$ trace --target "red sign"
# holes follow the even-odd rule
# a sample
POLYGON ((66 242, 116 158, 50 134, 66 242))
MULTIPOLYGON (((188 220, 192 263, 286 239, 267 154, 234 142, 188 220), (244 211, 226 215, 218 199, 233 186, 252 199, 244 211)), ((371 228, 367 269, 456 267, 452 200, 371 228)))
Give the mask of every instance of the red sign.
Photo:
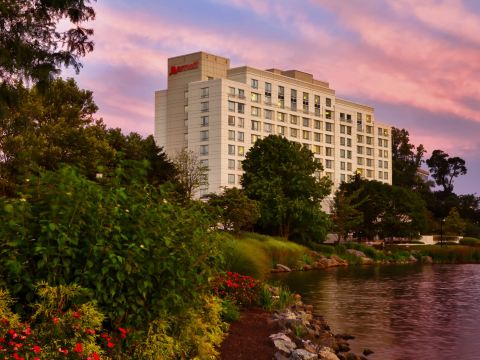
POLYGON ((199 61, 192 62, 194 63, 184 65, 176 66, 171 66, 169 76, 172 75, 177 74, 177 73, 189 70, 197 69, 199 65, 199 61))

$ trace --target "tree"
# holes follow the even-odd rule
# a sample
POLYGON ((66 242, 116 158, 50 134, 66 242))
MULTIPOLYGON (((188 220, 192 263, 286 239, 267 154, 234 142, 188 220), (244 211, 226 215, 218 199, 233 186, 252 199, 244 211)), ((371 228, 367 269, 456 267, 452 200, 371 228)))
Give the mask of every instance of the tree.
POLYGON ((93 43, 90 37, 93 35, 93 30, 81 26, 86 22, 95 18, 95 12, 89 4, 91 0, 58 0, 54 1, 40 0, 3 0, 0 4, 0 77, 2 81, 2 86, 8 84, 12 85, 25 80, 43 84, 51 80, 52 76, 58 74, 61 66, 72 66, 78 72, 81 66, 78 58, 93 50, 93 43), (69 22, 68 27, 64 30, 59 29, 59 22, 62 21, 62 29, 69 22))
MULTIPOLYGON (((319 179, 317 175, 322 169, 321 164, 315 160, 311 151, 297 143, 289 141, 281 136, 269 136, 264 139, 257 141, 247 154, 242 164, 244 172, 241 183, 248 197, 259 202, 261 215, 257 225, 259 229, 271 234, 279 234, 287 238, 302 237, 306 230, 305 226, 313 228, 317 220, 322 222, 321 228, 325 226, 325 221, 316 216, 322 213, 320 209, 320 202, 330 193, 331 181, 326 178, 319 179), (306 217, 311 223, 305 224, 306 217)), ((309 239, 318 241, 321 239, 309 239)))
POLYGON ((339 237, 339 241, 345 240, 349 233, 357 231, 359 226, 363 221, 363 213, 358 209, 364 202, 368 200, 367 198, 360 200, 358 198, 360 194, 360 189, 359 189, 347 195, 345 190, 337 190, 332 206, 332 216, 333 228, 337 233, 339 237))
POLYGON ((459 157, 449 157, 449 155, 441 150, 434 150, 430 158, 426 161, 432 175, 437 185, 443 187, 445 193, 453 193, 453 179, 461 175, 465 175, 467 173, 467 169, 465 166, 465 161, 459 157))
POLYGON ((204 186, 208 186, 208 166, 202 164, 197 155, 192 151, 190 151, 185 148, 174 157, 173 161, 176 171, 176 179, 179 189, 180 194, 186 199, 191 199, 195 193, 196 190, 204 186))
POLYGON ((52 170, 58 168, 61 163, 75 165, 91 178, 95 177, 98 166, 109 164, 113 159, 114 151, 110 146, 106 138, 106 128, 102 121, 94 118, 97 108, 93 100, 93 92, 80 89, 73 79, 64 80, 56 79, 43 92, 36 86, 29 90, 21 86, 16 87, 19 102, 9 107, 5 117, 0 119, 0 194, 13 194, 16 186, 31 174, 44 170, 52 170))
POLYGON ((392 127, 392 159, 393 185, 405 187, 412 189, 425 186, 417 174, 417 170, 421 165, 423 160, 422 159, 426 151, 421 143, 417 148, 410 142, 408 130, 392 127))
POLYGON ((457 208, 453 207, 450 211, 448 215, 445 219, 445 221, 444 230, 447 235, 453 235, 457 236, 462 235, 464 231, 466 226, 466 222, 461 218, 457 208))
POLYGON ((253 226, 259 218, 260 214, 258 202, 250 199, 244 194, 243 190, 236 188, 225 188, 222 194, 210 194, 208 197, 208 204, 215 209, 218 213, 219 222, 222 224, 223 229, 227 230, 231 230, 236 234, 240 233, 241 230, 251 230, 253 226))

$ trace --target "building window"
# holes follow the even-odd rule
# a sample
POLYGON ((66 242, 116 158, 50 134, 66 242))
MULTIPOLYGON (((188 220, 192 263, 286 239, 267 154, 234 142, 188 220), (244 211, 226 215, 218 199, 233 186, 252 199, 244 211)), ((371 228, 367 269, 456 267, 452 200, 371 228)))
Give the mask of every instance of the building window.
POLYGON ((204 127, 208 126, 209 124, 209 116, 202 116, 201 119, 201 126, 204 127))
POLYGON ((290 115, 290 123, 296 125, 298 124, 298 116, 294 115, 290 115))
POLYGON ((273 131, 273 125, 268 123, 264 123, 264 132, 268 133, 272 133, 273 131))
POLYGON ((257 103, 261 102, 260 101, 260 94, 252 92, 251 95, 251 101, 257 103))
POLYGON ((244 132, 240 132, 240 130, 237 134, 237 141, 242 142, 244 142, 244 132))
POLYGON ((257 121, 252 120, 251 123, 251 130, 258 131, 262 130, 261 129, 260 127, 260 123, 261 122, 257 121))
POLYGON ((373 171, 372 170, 368 170, 367 168, 366 175, 367 173, 367 178, 372 178, 373 174, 373 171))
POLYGON ((228 125, 233 126, 235 126, 235 116, 230 115, 228 118, 228 125))
POLYGON ((235 155, 235 145, 233 145, 229 144, 228 147, 228 154, 231 155, 235 155))
POLYGON ((229 130, 228 133, 228 140, 234 141, 235 139, 235 131, 231 130, 229 130))
POLYGON ((373 160, 368 158, 366 159, 367 163, 366 163, 368 167, 372 167, 373 165, 373 160))
POLYGON ((204 141, 208 140, 209 136, 209 131, 207 130, 202 130, 204 131, 200 131, 200 141, 204 141))
POLYGON ((384 157, 387 158, 388 156, 388 151, 386 150, 384 150, 384 157))
POLYGON ((359 165, 363 165, 364 163, 364 158, 362 157, 358 157, 357 160, 357 164, 359 165))
POLYGON ((328 122, 326 122, 325 125, 325 131, 327 131, 332 132, 333 130, 333 124, 328 122))
POLYGON ((201 160, 200 161, 200 165, 203 167, 208 168, 209 164, 208 159, 203 159, 201 160))
POLYGON ((378 171, 378 177, 379 179, 383 179, 383 172, 382 171, 378 171))
POLYGON ((347 150, 347 158, 350 159, 352 158, 352 154, 351 150, 347 150))
POLYGON ((291 109, 292 111, 296 111, 297 109, 297 91, 295 89, 291 89, 291 109))
POLYGON ((325 167, 328 169, 332 169, 333 167, 333 161, 331 160, 326 160, 325 163, 325 167))
POLYGON ((310 140, 310 132, 308 131, 303 130, 302 134, 302 138, 306 140, 310 140))
POLYGON ((359 154, 363 154, 364 150, 363 152, 364 149, 363 146, 357 146, 357 153, 359 154))
POLYGON ((384 180, 388 180, 388 173, 386 172, 384 172, 384 180))
POLYGON ((383 161, 382 160, 378 160, 378 166, 379 168, 383 168, 383 161))
POLYGON ((206 102, 201 102, 201 110, 202 112, 206 112, 209 111, 209 103, 208 101, 206 102))
POLYGON ((297 129, 293 128, 290 128, 290 136, 296 138, 297 136, 297 129))
POLYGON ((237 163, 237 170, 242 170, 242 160, 238 160, 237 163))
POLYGON ((238 103, 237 106, 237 112, 243 114, 245 111, 245 104, 241 103, 238 103))
POLYGON ((342 161, 341 163, 340 161, 340 168, 341 170, 345 170, 346 168, 346 163, 342 161))
POLYGON ((235 102, 231 101, 228 101, 228 110, 234 112, 235 112, 235 102))
POLYGON ((284 108, 284 87, 282 86, 278 86, 278 107, 283 108, 284 108))
POLYGON ((304 116, 303 121, 303 126, 306 127, 310 127, 310 120, 309 118, 305 118, 304 116))
POLYGON ((325 99, 326 101, 326 105, 327 107, 331 107, 332 105, 332 103, 331 98, 327 98, 325 99))
POLYGON ((209 97, 209 88, 207 87, 203 88, 201 88, 201 98, 205 98, 209 97))
POLYGON ((366 150, 366 155, 371 156, 373 156, 373 148, 367 147, 366 150))
POLYGON ((366 121, 367 123, 371 123, 372 120, 371 115, 367 114, 366 117, 366 121))
POLYGON ((228 174, 228 183, 231 184, 235 184, 235 174, 228 174))
POLYGON ((303 92, 303 108, 304 112, 308 112, 309 110, 309 94, 307 92, 303 92))
POLYGON ((208 155, 209 151, 209 146, 207 145, 200 145, 200 155, 208 155))
POLYGON ((369 134, 372 134, 373 132, 373 128, 372 126, 368 126, 367 124, 366 128, 366 132, 369 134))
POLYGON ((277 120, 281 122, 285 122, 286 120, 286 114, 281 112, 277 112, 277 120))
POLYGON ((322 122, 318 120, 314 120, 314 128, 317 129, 321 130, 322 126, 321 127, 322 122))
POLYGON ((251 82, 251 87, 255 89, 259 88, 258 87, 258 81, 257 79, 253 79, 252 77, 251 82))
POLYGON ((229 95, 235 96, 236 92, 236 91, 235 87, 230 87, 228 88, 229 90, 229 95))
POLYGON ((320 108, 320 96, 316 95, 315 94, 314 101, 315 116, 319 116, 321 115, 320 108))
POLYGON ((340 145, 345 146, 346 142, 345 143, 345 138, 344 137, 340 137, 340 145))
POLYGON ((330 144, 334 143, 333 142, 333 136, 331 135, 325 135, 325 143, 330 144))
POLYGON ((244 99, 245 97, 245 91, 242 89, 238 89, 238 96, 240 99, 244 99))
POLYGON ((278 125, 277 127, 278 133, 279 135, 283 135, 283 136, 285 135, 285 131, 286 127, 284 126, 282 126, 278 125))
POLYGON ((325 110, 325 118, 328 119, 332 119, 332 111, 330 110, 325 110))
POLYGON ((228 169, 230 170, 234 170, 235 168, 235 160, 233 159, 228 159, 228 169))
POLYGON ((271 97, 272 93, 272 84, 267 82, 265 84, 265 96, 267 97, 271 97))
POLYGON ((237 146, 238 154, 240 156, 244 156, 245 153, 244 146, 237 146))
POLYGON ((378 156, 381 157, 382 157, 383 153, 383 152, 380 148, 378 151, 378 156))
POLYGON ((388 169, 388 161, 384 161, 384 168, 387 169, 388 169))
POLYGON ((383 142, 381 138, 378 138, 378 146, 382 146, 383 142))
POLYGON ((256 117, 260 116, 260 108, 252 106, 251 109, 251 114, 252 116, 256 116, 256 117))
POLYGON ((372 145, 373 143, 373 138, 368 136, 366 138, 366 142, 368 145, 372 145))
POLYGON ((273 118, 273 111, 265 109, 264 112, 264 118, 270 120, 273 118))
POLYGON ((244 128, 244 118, 238 118, 238 127, 240 128, 244 128))
POLYGON ((252 134, 251 137, 251 143, 254 144, 259 138, 260 140, 260 136, 255 134, 252 134))
POLYGON ((321 155, 322 151, 321 152, 322 148, 322 147, 318 145, 314 145, 314 153, 320 155, 321 155))
POLYGON ((384 147, 388 147, 388 140, 384 139, 383 144, 384 142, 384 147))
POLYGON ((325 155, 328 156, 333 156, 333 148, 330 147, 326 147, 325 150, 325 155))
POLYGON ((345 115, 346 114, 341 112, 340 115, 340 121, 345 121, 346 120, 345 115))
POLYGON ((344 149, 340 149, 340 157, 342 158, 346 158, 346 154, 344 149))
POLYGON ((317 142, 322 142, 322 134, 320 133, 315 132, 314 135, 314 141, 317 142))

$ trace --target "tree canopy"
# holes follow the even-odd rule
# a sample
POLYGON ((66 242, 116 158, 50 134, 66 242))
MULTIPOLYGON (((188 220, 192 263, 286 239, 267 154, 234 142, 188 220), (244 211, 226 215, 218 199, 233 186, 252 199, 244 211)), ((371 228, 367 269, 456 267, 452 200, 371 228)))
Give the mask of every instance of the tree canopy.
POLYGON ((430 158, 426 161, 432 175, 435 180, 436 184, 443 187, 444 191, 449 193, 453 192, 453 182, 454 178, 467 173, 467 169, 465 165, 465 161, 459 157, 450 157, 448 154, 441 150, 434 150, 430 158))
MULTIPOLYGON (((261 214, 258 225, 261 230, 274 234, 279 234, 285 237, 303 237, 308 228, 313 229, 316 220, 323 222, 318 230, 323 229, 326 225, 320 209, 320 203, 330 192, 331 180, 317 176, 322 169, 321 164, 314 159, 312 152, 299 144, 288 140, 280 136, 269 136, 264 139, 257 141, 247 154, 243 164, 244 174, 242 178, 242 185, 248 197, 260 203, 261 214), (310 225, 304 223, 305 219, 311 221, 310 225)), ((317 235, 309 234, 313 237, 317 235)))

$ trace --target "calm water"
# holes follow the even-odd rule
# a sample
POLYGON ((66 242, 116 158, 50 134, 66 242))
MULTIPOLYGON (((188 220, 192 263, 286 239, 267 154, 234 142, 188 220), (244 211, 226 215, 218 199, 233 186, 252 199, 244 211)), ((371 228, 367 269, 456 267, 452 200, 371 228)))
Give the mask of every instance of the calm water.
POLYGON ((359 353, 365 348, 371 348, 375 353, 369 356, 369 359, 387 360, 391 359, 462 360, 480 360, 480 265, 444 265, 422 266, 403 265, 397 266, 336 268, 325 271, 297 272, 286 275, 279 275, 274 278, 288 285, 294 291, 302 294, 305 303, 314 305, 316 312, 324 316, 335 333, 346 333, 355 335, 356 339, 350 342, 352 349, 359 353))

